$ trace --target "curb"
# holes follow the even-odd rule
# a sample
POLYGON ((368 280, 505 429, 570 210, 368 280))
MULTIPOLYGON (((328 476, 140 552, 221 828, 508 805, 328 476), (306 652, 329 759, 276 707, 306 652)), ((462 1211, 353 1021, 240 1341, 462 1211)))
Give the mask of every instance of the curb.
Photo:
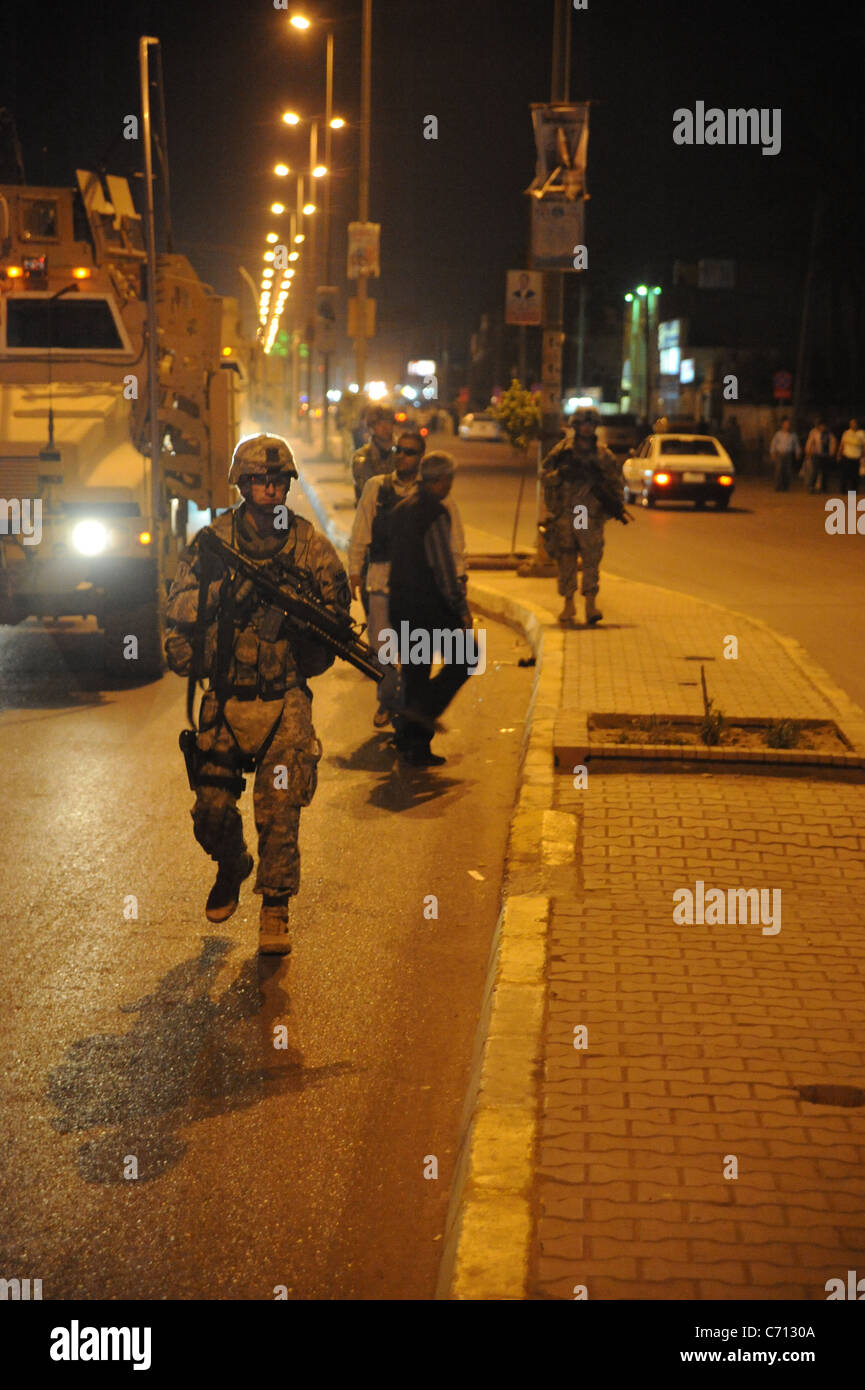
POLYGON ((532 1194, 539 1123, 539 1087, 546 1008, 547 932, 551 901, 544 893, 508 893, 516 872, 527 871, 542 884, 544 863, 560 862, 561 830, 550 818, 555 772, 550 755, 553 726, 560 702, 563 675, 564 633, 543 628, 551 616, 542 609, 483 588, 469 579, 469 599, 490 614, 522 628, 535 651, 537 674, 528 710, 517 801, 510 821, 502 908, 492 943, 484 999, 478 1025, 460 1132, 458 1157, 451 1192, 436 1298, 458 1300, 525 1300, 534 1224, 532 1194))

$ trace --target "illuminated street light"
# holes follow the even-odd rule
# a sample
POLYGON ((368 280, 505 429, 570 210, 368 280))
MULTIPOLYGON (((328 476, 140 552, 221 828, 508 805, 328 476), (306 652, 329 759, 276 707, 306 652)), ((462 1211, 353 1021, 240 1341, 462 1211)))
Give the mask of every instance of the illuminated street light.
POLYGON ((285 124, 293 126, 300 124, 301 118, 298 113, 291 111, 283 112, 282 120, 285 124))
POLYGON ((266 242, 272 245, 278 243, 278 236, 275 232, 271 232, 266 235, 266 242))
POLYGON ((302 211, 304 215, 309 216, 313 215, 316 211, 316 205, 310 202, 303 205, 302 211))
POLYGON ((299 260, 299 253, 296 251, 291 251, 288 256, 288 260, 293 262, 299 260))
POLYGON ((294 243, 298 245, 303 243, 305 239, 305 235, 302 233, 297 233, 294 238, 294 243))
POLYGON ((279 202, 274 202, 271 206, 270 210, 273 215, 282 215, 285 211, 285 206, 279 202))
POLYGON ((340 117, 335 117, 329 121, 330 128, 336 130, 344 128, 346 123, 344 119, 340 117))
POLYGON ((299 30, 306 30, 310 28, 310 20, 301 14, 292 15, 289 22, 295 28, 299 30))
POLYGON ((647 295, 648 291, 647 287, 644 285, 638 285, 636 292, 640 297, 644 297, 647 295))
POLYGON ((275 255, 273 251, 269 251, 264 253, 263 260, 266 262, 273 262, 275 259, 275 255))
POLYGON ((290 167, 283 163, 278 163, 274 168, 274 173, 280 177, 285 177, 290 174, 290 167))
POLYGON ((625 301, 629 303, 632 302, 634 297, 632 293, 628 292, 625 296, 625 301))
POLYGON ((311 171, 313 178, 320 178, 326 175, 328 171, 326 165, 318 164, 311 171))

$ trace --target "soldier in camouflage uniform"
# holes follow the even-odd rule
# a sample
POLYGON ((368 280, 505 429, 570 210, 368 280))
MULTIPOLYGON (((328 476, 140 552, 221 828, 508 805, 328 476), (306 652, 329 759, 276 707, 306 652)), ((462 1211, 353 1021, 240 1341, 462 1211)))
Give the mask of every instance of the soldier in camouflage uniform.
POLYGON ((574 417, 574 426, 542 461, 542 480, 545 505, 552 515, 547 531, 549 549, 556 559, 558 570, 558 591, 566 600, 558 621, 568 626, 575 617, 574 595, 577 587, 577 559, 579 555, 582 567, 582 593, 585 600, 586 622, 591 625, 601 622, 603 616, 596 603, 599 586, 599 568, 603 553, 605 521, 611 516, 626 522, 621 467, 612 452, 596 443, 597 418, 592 410, 579 410, 574 417))
MULTIPOLYGON (((212 922, 225 921, 236 910, 241 884, 254 869, 237 807, 243 770, 255 772, 253 801, 260 859, 254 891, 262 896, 258 951, 267 954, 289 954, 288 899, 299 891, 298 834, 301 808, 312 801, 322 749, 311 721, 309 679, 331 667, 335 655, 323 645, 293 636, 287 619, 258 595, 249 579, 228 570, 199 549, 197 535, 181 558, 168 601, 166 655, 170 669, 188 678, 198 651, 201 663, 194 676, 210 680, 199 713, 193 818, 194 836, 219 867, 205 913, 212 922), (204 587, 207 601, 199 624, 199 601, 204 587)), ((242 439, 235 450, 228 479, 241 491, 243 503, 216 518, 209 529, 254 560, 281 560, 312 573, 324 602, 348 611, 351 602, 346 575, 330 541, 284 505, 291 479, 298 476, 291 449, 280 436, 262 435, 242 439)))
POLYGON ((366 483, 372 476, 389 473, 393 468, 393 436, 395 421, 394 410, 385 406, 372 406, 367 411, 365 421, 370 436, 368 442, 355 452, 352 462, 352 468, 356 505, 359 501, 366 483))

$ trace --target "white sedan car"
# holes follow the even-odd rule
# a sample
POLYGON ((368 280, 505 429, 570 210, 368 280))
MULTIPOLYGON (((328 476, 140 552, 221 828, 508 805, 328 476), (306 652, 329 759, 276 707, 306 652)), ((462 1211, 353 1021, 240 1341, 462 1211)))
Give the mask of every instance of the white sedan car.
POLYGON ((507 438, 496 417, 484 412, 465 415, 459 425, 459 437, 468 440, 492 442, 502 442, 507 438))
POLYGON ((644 506, 653 507, 658 500, 693 501, 697 508, 702 508, 708 499, 720 510, 728 506, 735 487, 735 469, 728 453, 716 438, 706 435, 664 433, 650 435, 623 464, 623 477, 626 501, 639 500, 644 506))

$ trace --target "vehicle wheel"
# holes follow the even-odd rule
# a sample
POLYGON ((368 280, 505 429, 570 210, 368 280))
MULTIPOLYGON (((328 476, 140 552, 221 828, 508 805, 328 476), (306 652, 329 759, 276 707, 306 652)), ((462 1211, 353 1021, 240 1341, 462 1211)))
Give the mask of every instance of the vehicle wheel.
POLYGON ((655 506, 657 498, 652 494, 644 491, 642 495, 642 504, 647 507, 651 508, 655 506))
POLYGON ((161 625, 158 602, 154 601, 126 606, 114 605, 106 608, 103 619, 104 643, 104 671, 107 676, 151 679, 161 675, 164 668, 161 625), (128 640, 135 638, 135 645, 128 640))
POLYGON ((719 510, 725 510, 728 508, 730 500, 730 496, 728 495, 718 499, 716 503, 716 508, 719 510))

